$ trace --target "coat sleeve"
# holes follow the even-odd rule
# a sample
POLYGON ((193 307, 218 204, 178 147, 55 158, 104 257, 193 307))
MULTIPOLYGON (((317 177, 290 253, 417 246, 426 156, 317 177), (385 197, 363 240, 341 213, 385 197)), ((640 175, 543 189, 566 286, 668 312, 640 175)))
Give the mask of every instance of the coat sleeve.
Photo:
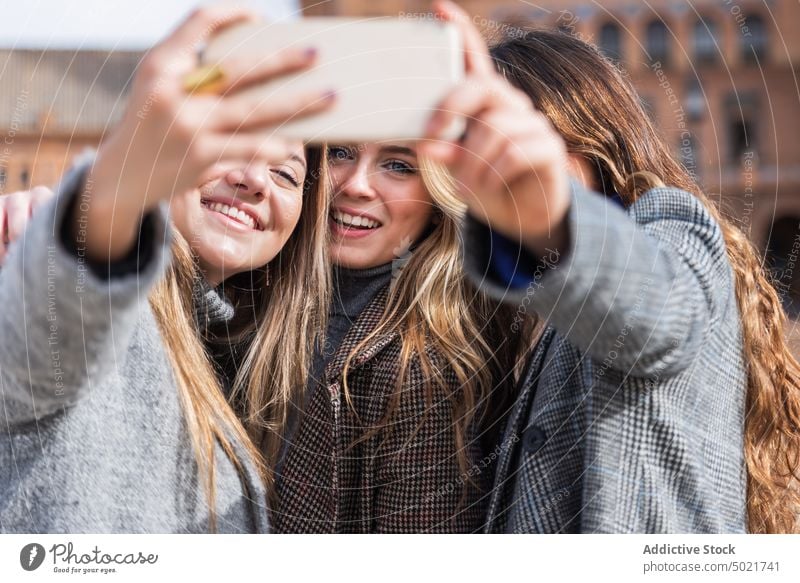
POLYGON ((92 160, 84 160, 69 172, 56 189, 56 196, 36 212, 22 238, 13 244, 6 263, 0 272, 0 388, 5 420, 13 424, 29 422, 52 414, 73 404, 122 364, 128 344, 137 322, 139 304, 147 301, 148 291, 163 273, 168 256, 167 214, 163 208, 149 214, 143 221, 137 248, 132 252, 136 266, 123 272, 106 263, 106 272, 87 261, 82 247, 80 225, 76 239, 72 238, 67 224, 76 205, 83 204, 83 183, 92 160), (138 252, 147 247, 150 252, 138 252))
POLYGON ((569 241, 565 251, 551 251, 536 261, 517 244, 519 265, 529 276, 529 286, 522 288, 509 286, 494 274, 490 228, 469 217, 464 226, 464 257, 467 274, 489 295, 517 306, 517 313, 533 312, 544 318, 576 347, 613 370, 640 377, 676 374, 689 366, 716 319, 738 315, 726 313, 735 290, 721 230, 697 197, 681 190, 661 188, 648 191, 627 210, 573 182, 572 202, 567 219, 569 241))

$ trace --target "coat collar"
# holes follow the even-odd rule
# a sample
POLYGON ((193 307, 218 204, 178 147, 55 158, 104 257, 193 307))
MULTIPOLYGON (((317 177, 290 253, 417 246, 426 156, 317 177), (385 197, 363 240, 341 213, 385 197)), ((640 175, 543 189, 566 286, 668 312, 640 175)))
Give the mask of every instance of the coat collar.
MULTIPOLYGON (((349 354, 382 322, 389 293, 389 285, 385 285, 376 295, 358 317, 345 336, 335 354, 326 367, 325 371, 328 382, 335 382, 340 379, 349 354)), ((394 340, 400 335, 394 330, 376 338, 359 352, 352 361, 351 368, 359 368, 376 356, 394 340)))

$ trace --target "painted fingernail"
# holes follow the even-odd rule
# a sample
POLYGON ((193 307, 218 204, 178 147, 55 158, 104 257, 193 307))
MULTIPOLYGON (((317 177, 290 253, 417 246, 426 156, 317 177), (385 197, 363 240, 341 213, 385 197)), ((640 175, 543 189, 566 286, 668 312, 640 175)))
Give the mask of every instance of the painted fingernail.
POLYGON ((337 94, 336 90, 327 90, 323 95, 322 99, 326 101, 330 101, 336 98, 337 94))
POLYGON ((318 49, 314 47, 310 47, 305 49, 304 53, 304 57, 309 60, 315 58, 318 54, 318 49))

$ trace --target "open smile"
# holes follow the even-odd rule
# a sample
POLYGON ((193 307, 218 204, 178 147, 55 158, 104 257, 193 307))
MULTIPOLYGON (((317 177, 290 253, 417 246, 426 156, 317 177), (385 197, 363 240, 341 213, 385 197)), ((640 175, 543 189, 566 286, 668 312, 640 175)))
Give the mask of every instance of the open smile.
POLYGON ((334 222, 339 225, 346 228, 362 230, 373 230, 382 226, 381 222, 367 215, 362 214, 357 215, 336 209, 331 210, 331 217, 334 222))
POLYGON ((248 209, 235 206, 235 205, 209 199, 201 199, 201 205, 211 212, 219 215, 226 220, 238 225, 249 228, 250 230, 263 231, 263 227, 257 216, 248 209))
POLYGON ((348 209, 332 209, 330 216, 330 225, 331 233, 335 236, 348 239, 358 239, 370 236, 383 226, 381 222, 375 218, 369 215, 348 209))

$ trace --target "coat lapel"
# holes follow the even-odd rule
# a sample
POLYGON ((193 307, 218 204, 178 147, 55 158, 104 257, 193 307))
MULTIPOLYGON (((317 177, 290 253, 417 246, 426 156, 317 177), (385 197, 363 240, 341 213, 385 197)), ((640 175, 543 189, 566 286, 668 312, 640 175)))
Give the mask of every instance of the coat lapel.
POLYGON ((541 370, 543 359, 554 333, 552 328, 541 326, 534 333, 534 348, 525 369, 525 373, 520 377, 518 395, 517 400, 507 422, 500 448, 497 464, 494 487, 490 499, 486 522, 486 532, 497 532, 500 527, 500 522, 498 514, 501 510, 501 505, 506 498, 506 492, 513 482, 514 475, 510 475, 510 467, 514 457, 514 453, 520 440, 529 415, 531 403, 536 391, 537 381, 541 370))

